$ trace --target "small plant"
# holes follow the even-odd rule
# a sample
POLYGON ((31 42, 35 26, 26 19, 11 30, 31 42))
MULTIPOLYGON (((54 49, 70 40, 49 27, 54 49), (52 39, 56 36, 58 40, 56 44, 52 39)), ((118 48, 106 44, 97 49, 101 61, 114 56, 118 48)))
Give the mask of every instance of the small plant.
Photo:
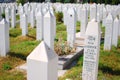
POLYGON ((5 13, 2 13, 2 18, 5 18, 5 13))
POLYGON ((9 64, 11 63, 3 63, 2 67, 3 67, 4 70, 8 70, 12 69, 11 65, 9 64))
POLYGON ((57 22, 61 22, 62 23, 63 22, 62 18, 63 20, 63 13, 61 12, 57 12, 56 14, 55 12, 57 22))
POLYGON ((60 56, 61 55, 67 55, 71 53, 74 53, 76 50, 75 46, 74 48, 70 47, 66 41, 64 42, 61 37, 60 39, 59 37, 58 42, 55 42, 55 49, 56 53, 60 56))

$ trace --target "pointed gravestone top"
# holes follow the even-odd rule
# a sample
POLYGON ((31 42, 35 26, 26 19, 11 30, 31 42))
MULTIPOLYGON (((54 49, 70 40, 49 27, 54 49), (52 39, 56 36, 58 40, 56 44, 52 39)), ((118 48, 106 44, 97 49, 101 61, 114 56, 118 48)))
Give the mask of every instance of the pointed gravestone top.
POLYGON ((74 8, 69 8, 68 10, 68 14, 75 14, 74 8))
POLYGON ((94 18, 93 20, 89 22, 88 26, 89 26, 91 27, 87 27, 86 32, 86 34, 94 35, 100 33, 97 31, 101 31, 99 29, 101 28, 95 26, 99 26, 98 22, 97 21, 96 23, 94 18), (91 28, 92 25, 92 30, 91 28), (95 30, 96 30, 96 31, 95 32, 95 30))
POLYGON ((37 16, 43 15, 41 11, 38 11, 37 16))
POLYGON ((51 60, 57 56, 57 54, 52 54, 55 53, 52 49, 51 49, 42 41, 33 51, 27 58, 36 60, 40 61, 47 62, 51 60))
POLYGON ((3 18, 0 22, 0 24, 4 24, 7 23, 6 19, 3 18))
POLYGON ((112 14, 110 13, 109 13, 106 19, 107 20, 113 20, 112 14))
POLYGON ((115 22, 119 22, 118 18, 116 17, 114 21, 115 22))
POLYGON ((82 10, 85 10, 86 12, 86 8, 83 4, 82 10))
POLYGON ((21 15, 24 17, 25 17, 25 14, 21 15))
POLYGON ((52 15, 50 11, 48 10, 44 17, 51 17, 52 15))

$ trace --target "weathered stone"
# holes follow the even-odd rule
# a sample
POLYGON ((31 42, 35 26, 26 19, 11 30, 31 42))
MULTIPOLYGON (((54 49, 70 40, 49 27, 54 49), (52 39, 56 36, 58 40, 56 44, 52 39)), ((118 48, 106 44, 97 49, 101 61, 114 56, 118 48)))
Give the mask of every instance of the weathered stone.
POLYGON ((92 21, 90 22, 89 22, 86 30, 86 34, 85 43, 84 52, 83 65, 82 80, 97 80, 98 70, 99 57, 100 45, 100 27, 98 22, 92 21))
POLYGON ((104 46, 104 50, 111 50, 112 40, 112 34, 113 30, 112 32, 113 26, 113 19, 111 14, 109 13, 106 19, 105 28, 105 33, 104 46))

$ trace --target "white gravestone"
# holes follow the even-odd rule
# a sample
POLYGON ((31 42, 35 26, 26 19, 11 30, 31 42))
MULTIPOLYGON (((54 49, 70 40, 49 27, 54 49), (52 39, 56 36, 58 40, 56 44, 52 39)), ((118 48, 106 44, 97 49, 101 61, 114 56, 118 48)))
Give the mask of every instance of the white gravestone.
POLYGON ((100 7, 99 11, 100 17, 100 21, 102 21, 103 17, 103 4, 101 4, 100 7))
POLYGON ((107 16, 107 11, 105 7, 103 7, 103 18, 104 20, 107 16))
POLYGON ((10 17, 9 12, 9 8, 6 8, 5 11, 5 18, 8 23, 9 28, 10 26, 10 17))
POLYGON ((54 27, 53 25, 54 33, 54 39, 56 36, 56 18, 53 11, 50 11, 53 17, 53 21, 54 27))
POLYGON ((116 18, 114 21, 113 25, 113 29, 112 42, 112 46, 113 44, 116 48, 117 47, 118 41, 118 35, 119 25, 119 21, 117 17, 116 18))
POLYGON ((81 13, 82 5, 78 6, 77 14, 78 20, 79 21, 81 21, 82 17, 81 19, 82 11, 81 13))
POLYGON ((64 7, 63 12, 63 17, 64 25, 67 25, 67 7, 64 7))
POLYGON ((30 19, 31 17, 30 21, 31 27, 34 28, 35 26, 35 15, 34 17, 35 14, 33 9, 30 13, 30 19))
POLYGON ((43 24, 44 20, 43 19, 43 15, 41 11, 39 11, 36 16, 36 39, 39 40, 43 40, 43 24))
POLYGON ((104 50, 111 50, 112 40, 112 35, 113 23, 113 19, 111 14, 109 13, 106 19, 105 28, 105 32, 104 45, 104 50))
POLYGON ((30 22, 30 16, 31 18, 30 13, 30 7, 28 7, 28 11, 26 15, 27 15, 27 21, 29 25, 30 22))
POLYGON ((0 56, 6 56, 6 55, 9 51, 9 27, 7 22, 4 18, 0 23, 0 36, 1 34, 0 39, 0 56))
POLYGON ((2 15, 1 8, 0 6, 0 21, 2 20, 2 16, 1 15, 2 15))
POLYGON ((84 5, 81 11, 81 21, 80 34, 81 37, 84 37, 85 35, 87 24, 87 10, 85 6, 84 5))
POLYGON ((97 13, 97 22, 100 22, 100 15, 101 14, 97 13))
POLYGON ((82 79, 83 80, 97 80, 98 69, 99 57, 100 43, 100 27, 98 22, 92 21, 90 23, 89 21, 86 31, 86 35, 85 42, 84 53, 83 64, 82 79))
POLYGON ((54 50, 54 34, 53 36, 54 32, 54 28, 53 30, 54 22, 54 20, 52 19, 54 19, 50 11, 48 11, 44 16, 44 20, 43 24, 44 22, 43 26, 44 26, 43 32, 44 38, 43 36, 44 40, 44 41, 50 48, 54 50))
POLYGON ((92 4, 90 7, 90 20, 94 19, 97 20, 97 8, 96 4, 92 4))
POLYGON ((42 41, 31 53, 27 58, 27 80, 58 80, 57 77, 57 73, 58 75, 57 71, 58 67, 57 68, 58 61, 58 57, 54 51, 52 51, 54 50, 50 48, 42 41))
POLYGON ((12 28, 15 28, 16 24, 16 12, 14 8, 14 6, 11 12, 11 24, 12 28))
POLYGON ((76 26, 76 14, 73 8, 69 8, 67 13, 68 17, 67 15, 68 19, 67 24, 67 41, 71 48, 72 47, 73 47, 75 40, 76 26))
POLYGON ((27 17, 24 13, 22 16, 22 26, 21 24, 22 28, 22 36, 26 36, 28 33, 28 26, 27 21, 27 17))
POLYGON ((20 12, 20 28, 22 28, 22 15, 24 14, 23 7, 21 7, 20 12))
MULTIPOLYGON (((120 36, 120 27, 119 27, 118 32, 118 36, 120 36)), ((119 18, 119 24, 120 26, 120 16, 119 18)))

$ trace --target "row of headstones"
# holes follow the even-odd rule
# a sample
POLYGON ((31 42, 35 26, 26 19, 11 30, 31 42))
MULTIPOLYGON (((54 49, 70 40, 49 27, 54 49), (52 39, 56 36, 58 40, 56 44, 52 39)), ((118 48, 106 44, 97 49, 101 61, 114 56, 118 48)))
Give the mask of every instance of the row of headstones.
MULTIPOLYGON (((41 44, 36 47, 33 51, 27 58, 27 68, 28 66, 27 73, 27 79, 30 80, 38 80, 36 79, 43 80, 57 80, 57 70, 58 58, 54 51, 49 45, 49 44, 42 42, 41 43, 41 44), (51 73, 52 71, 52 75, 51 73)), ((99 55, 100 41, 100 28, 99 23, 95 21, 91 21, 90 23, 89 21, 87 28, 86 33, 84 53, 83 71, 82 76, 83 80, 97 80, 98 66, 99 55), (94 30, 92 29, 90 28, 94 28, 94 30)), ((4 45, 4 47, 2 46, 3 51, 6 51, 6 53, 9 49, 8 45, 9 39, 8 40, 9 36, 9 29, 7 21, 4 18, 0 23, 1 29, 0 34, 4 34, 3 33, 6 35, 1 36, 0 41, 4 41, 0 43, 0 44, 4 45)), ((43 19, 47 19, 45 20, 50 21, 50 16, 51 16, 49 12, 46 14, 46 18, 43 19)), ((48 24, 47 27, 45 28, 48 28, 48 24)))
MULTIPOLYGON (((54 40, 55 34, 54 36, 55 32, 55 29, 56 25, 54 25, 55 18, 53 14, 48 10, 48 11, 45 16, 42 16, 42 15, 39 11, 38 15, 37 28, 37 32, 36 30, 37 34, 37 39, 42 40, 44 39, 44 41, 48 46, 54 50, 54 40)), ((6 54, 9 50, 9 29, 8 22, 4 19, 3 19, 0 24, 1 28, 0 26, 1 30, 0 28, 1 31, 0 32, 1 37, 0 40, 1 38, 0 43, 0 56, 6 56, 6 54)), ((23 14, 22 16, 22 20, 21 24, 22 22, 21 28, 22 26, 22 34, 23 36, 27 35, 28 31, 27 20, 27 18, 25 14, 23 14)))
MULTIPOLYGON (((5 18, 9 24, 8 24, 10 28, 10 24, 13 29, 16 25, 16 9, 15 5, 8 6, 4 5, 4 7, 0 7, 0 22, 2 19, 2 14, 5 14, 5 18)), ((3 5, 2 4, 2 6, 3 6, 3 5)))
MULTIPOLYGON (((45 15, 43 15, 42 11, 39 10, 36 16, 36 36, 37 40, 44 40, 49 47, 53 49, 54 49, 54 39, 56 32, 56 19, 53 12, 50 10, 49 9, 45 15)), ((68 13, 69 15, 69 22, 67 22, 72 24, 68 24, 67 31, 68 38, 67 39, 71 47, 73 47, 73 46, 75 39, 76 28, 75 28, 76 26, 75 13, 73 8, 71 8, 68 13)), ((24 12, 23 14, 19 14, 21 15, 20 18, 20 25, 22 29, 22 35, 24 36, 28 34, 28 23, 27 16, 24 12)), ((32 19, 30 16, 29 19, 30 17, 33 22, 35 20, 32 20, 33 16, 32 19)), ((7 21, 8 23, 10 22, 8 21, 7 21)), ((5 52, 4 54, 6 54, 5 52)), ((33 12, 32 13, 33 15, 33 12)))
MULTIPOLYGON (((73 8, 69 8, 67 14, 67 19, 68 17, 67 24, 67 40, 71 47, 73 47, 73 45, 75 41, 75 36, 76 30, 75 32, 76 28, 75 29, 76 25, 76 16, 75 9, 73 8)), ((110 50, 110 48, 111 50, 111 44, 107 44, 109 43, 107 42, 111 43, 111 40, 113 41, 112 44, 115 45, 115 46, 117 45, 118 35, 118 33, 117 35, 119 28, 118 30, 118 26, 116 29, 116 25, 117 27, 119 23, 117 24, 116 24, 114 28, 113 35, 110 35, 113 36, 113 40, 111 36, 110 38, 109 35, 106 34, 111 33, 113 32, 109 32, 108 33, 109 29, 106 29, 105 34, 106 32, 105 38, 104 49, 106 50, 110 50), (110 39, 108 39, 109 37, 110 39), (108 45, 109 45, 110 45, 109 47, 108 45)), ((43 16, 41 11, 38 11, 36 24, 37 26, 37 39, 39 40, 43 40, 43 33, 45 34, 46 30, 45 32, 46 29, 42 29, 45 28, 42 26, 47 24, 43 24, 43 23, 47 22, 43 20, 43 16)), ((21 18, 20 22, 22 29, 22 35, 26 35, 28 33, 28 29, 26 28, 28 28, 27 24, 28 26, 27 22, 27 18, 25 14, 22 14, 22 17, 19 18, 21 18)), ((54 40, 55 34, 55 29, 54 31, 55 27, 55 17, 51 18, 53 19, 53 23, 54 29, 53 28, 54 35, 51 37, 51 36, 52 34, 48 36, 49 35, 47 35, 49 39, 45 42, 49 44, 50 45, 48 46, 53 45, 50 47, 53 47, 54 42, 53 38, 54 40), (51 40, 50 43, 49 41, 49 40, 51 40), (52 40, 51 39, 49 38, 52 38, 52 40), (52 44, 51 43, 52 42, 52 44)), ((85 21, 81 22, 81 23, 84 23, 84 26, 82 27, 82 24, 81 25, 82 29, 83 27, 84 29, 84 33, 85 31, 85 25, 88 25, 86 24, 85 23, 86 19, 87 21, 86 17, 87 13, 86 10, 86 9, 87 8, 83 7, 83 15, 85 12, 86 14, 84 15, 83 16, 83 20, 85 21)), ((108 25, 113 24, 108 22, 110 21, 109 20, 109 18, 107 22, 106 20, 107 23, 105 24, 108 25)), ((117 18, 115 21, 116 21, 118 22, 117 18)), ((44 38, 46 38, 46 37, 44 34, 44 38)), ((52 23, 51 21, 50 25, 52 23)), ((34 21, 33 19, 32 21, 34 21)), ((115 24, 117 22, 114 23, 115 24)), ((46 40, 48 39, 44 39, 46 40)), ((33 12, 32 13, 33 15, 33 12)), ((50 29, 51 31, 51 28, 50 29)))
MULTIPOLYGON (((30 16, 26 13, 23 11, 23 8, 21 8, 20 15, 20 25, 22 29, 22 35, 25 36, 28 34, 28 21, 29 23, 28 18, 30 21, 30 23, 33 28, 36 23, 36 39, 39 40, 44 40, 49 47, 53 49, 54 49, 54 40, 56 32, 56 18, 53 12, 53 10, 48 8, 46 11, 46 13, 44 13, 44 15, 42 10, 38 10, 35 16, 35 13, 34 15, 35 11, 33 10, 31 10, 30 16), (21 12, 22 11, 22 14, 21 12)), ((47 6, 50 7, 52 6, 47 6)))
POLYGON ((105 31, 104 44, 104 50, 111 50, 112 45, 113 46, 117 47, 118 45, 118 37, 120 36, 119 32, 120 34, 120 19, 117 18, 119 17, 114 18, 111 13, 109 13, 105 21, 106 21, 105 24, 105 31))
MULTIPOLYGON (((43 40, 30 54, 27 58, 27 80, 56 80, 58 79, 57 74, 58 76, 57 68, 58 70, 57 64, 58 66, 58 57, 54 51, 54 50, 49 47, 43 40)), ((89 22, 87 26, 85 41, 84 56, 83 67, 82 76, 82 80, 97 80, 98 68, 99 55, 100 45, 100 29, 99 22, 97 22, 93 20, 94 21, 89 22), (92 29, 90 28, 94 28, 94 30, 92 29)))
MULTIPOLYGON (((43 41, 27 58, 27 63, 28 67, 27 76, 28 80, 40 79, 49 80, 57 80, 57 58, 58 58, 53 51, 51 51, 53 49, 50 49, 43 41), (41 72, 45 72, 42 70, 46 70, 46 73, 44 74, 40 74, 41 72), (34 57, 37 56, 35 57, 39 56, 39 63, 37 63, 38 61, 38 59, 34 57), (36 73, 41 75, 37 75, 33 73, 37 71, 39 73, 36 73), (40 58, 40 56, 44 56, 45 59, 43 61, 43 58, 40 58), (47 54, 50 54, 55 57, 53 57, 51 60, 51 56, 47 54), (34 71, 33 69, 33 64, 35 65, 34 71), (53 73, 52 75, 50 72, 51 70, 53 73), (43 52, 44 53, 39 53, 39 52, 43 52), (45 65, 50 64, 47 66, 45 65), (54 53, 52 54, 51 54, 52 52, 54 53), (37 67, 35 67, 35 66, 39 66, 37 67), (44 64, 39 64, 42 63, 44 64), (54 67, 53 65, 54 63, 54 67), (39 72, 38 70, 39 68, 39 72), (55 61, 52 61, 53 60, 55 61)), ((84 52, 86 57, 84 58, 83 75, 83 80, 87 80, 91 79, 92 80, 96 80, 97 76, 98 62, 99 51, 100 39, 100 31, 99 27, 100 28, 98 23, 96 22, 90 22, 88 25, 86 33, 87 37, 85 42, 86 43, 85 46, 86 44, 85 50, 84 52), (96 55, 90 55, 91 54, 91 53, 96 55), (91 28, 94 28, 94 30, 92 29, 91 31, 91 28), (91 52, 88 51, 91 50, 91 52), (92 70, 87 70, 90 69, 92 70), (89 54, 90 56, 89 58, 89 54), (94 56, 94 60, 93 58, 94 56), (93 74, 94 72, 94 76, 93 74)), ((76 16, 74 8, 69 8, 67 13, 68 17, 67 15, 68 20, 67 23, 69 24, 67 24, 68 40, 73 41, 74 37, 75 37, 76 17, 76 16), (68 34, 72 34, 71 36, 68 34)))
POLYGON ((94 17, 98 22, 100 21, 105 18, 106 18, 106 17, 108 13, 112 13, 114 16, 120 13, 120 7, 117 5, 112 5, 98 4, 54 4, 54 6, 57 12, 58 11, 65 13, 63 12, 65 11, 69 8, 67 7, 74 7, 78 18, 77 19, 79 22, 82 18, 80 17, 82 16, 81 11, 82 7, 86 7, 87 11, 87 15, 89 16, 90 14, 90 19, 91 21, 94 17))
MULTIPOLYGON (((102 22, 102 25, 105 26, 106 26, 107 23, 105 22, 107 22, 106 19, 109 13, 110 13, 112 14, 114 19, 115 19, 118 15, 120 19, 120 6, 118 5, 113 5, 115 6, 109 5, 108 5, 100 4, 102 5, 98 4, 91 4, 93 5, 87 4, 76 4, 78 5, 70 4, 54 4, 55 9, 56 11, 60 11, 63 12, 63 16, 64 14, 63 18, 64 24, 68 26, 67 23, 69 20, 70 19, 66 16, 70 16, 68 14, 69 10, 69 6, 70 7, 74 8, 76 20, 81 22, 80 29, 80 36, 83 37, 84 37, 86 30, 87 25, 89 20, 88 15, 90 18, 90 20, 94 19, 98 22, 102 22)), ((113 34, 115 35, 113 38, 113 43, 112 44, 116 46, 117 44, 117 43, 118 38, 115 38, 114 37, 117 35, 113 34), (116 44, 115 42, 115 41, 116 41, 116 44), (115 40, 114 39, 117 39, 115 40)), ((115 27, 114 28, 119 30, 116 31, 120 33, 120 29, 115 27)), ((106 48, 105 49, 106 45, 105 45, 104 48, 104 50, 111 50, 106 48)), ((108 30, 104 31, 107 32, 107 31, 108 30)), ((106 40, 105 43, 103 43, 106 44, 106 40)), ((74 21, 73 22, 74 24, 74 21)))
MULTIPOLYGON (((41 4, 41 7, 39 7, 34 10, 31 8, 30 11, 31 9, 30 14, 30 18, 29 15, 27 15, 28 19, 29 17, 31 21, 30 20, 31 27, 34 23, 35 25, 35 20, 36 22, 36 35, 37 33, 36 38, 38 40, 43 40, 43 35, 45 31, 46 33, 45 29, 43 29, 45 24, 42 24, 45 22, 43 18, 45 15, 46 11, 47 12, 48 8, 52 14, 53 14, 53 20, 52 18, 53 22, 52 21, 53 25, 54 26, 55 26, 53 29, 54 30, 54 34, 53 37, 55 37, 56 31, 56 23, 56 19, 54 15, 52 6, 50 5, 46 5, 47 7, 41 8, 42 6, 41 4), (36 17, 35 15, 36 13, 36 17), (49 7, 51 8, 49 8, 48 7, 49 7), (36 10, 38 11, 35 11, 36 10)), ((73 47, 75 40, 76 26, 76 14, 74 8, 69 8, 68 12, 67 13, 68 17, 66 18, 68 18, 67 23, 68 21, 67 30, 67 40, 71 47, 73 47)), ((26 25, 29 24, 25 20, 24 22, 21 16, 25 13, 25 8, 23 8, 22 6, 18 8, 21 10, 19 10, 20 18, 20 23, 21 27, 23 28, 26 28, 24 27, 21 26, 25 26, 22 24, 25 23, 26 23, 26 25)), ((27 34, 27 32, 26 30, 26 34, 22 34, 25 35, 27 34)))
MULTIPOLYGON (((118 36, 120 36, 119 33, 120 33, 120 29, 119 24, 120 26, 120 20, 118 19, 118 15, 120 19, 120 13, 116 10, 119 10, 119 8, 118 8, 114 10, 114 12, 109 11, 109 13, 107 13, 106 14, 106 17, 104 17, 104 25, 106 29, 105 28, 105 33, 104 46, 104 50, 111 50, 111 46, 113 45, 113 46, 117 47, 118 41, 118 36), (112 14, 115 13, 117 14, 112 14), (108 16, 107 14, 109 14, 108 16), (111 15, 110 17, 110 13, 111 15)), ((64 19, 65 23, 67 26, 67 32, 70 33, 68 32, 72 33, 72 31, 69 31, 70 27, 68 26, 73 26, 73 25, 75 26, 76 17, 76 13, 74 8, 74 14, 70 9, 69 7, 68 10, 64 11, 63 10, 64 15, 64 19), (71 17, 74 17, 74 19, 72 22, 68 22, 70 21, 70 18, 68 18, 71 14, 71 17), (74 15, 74 16, 72 15, 73 13, 74 15)), ((88 20, 87 10, 85 6, 83 6, 83 8, 81 10, 81 16, 82 14, 81 19, 82 17, 81 24, 81 36, 85 36, 86 29, 88 20)), ((95 12, 93 8, 93 12, 91 9, 92 14, 91 12, 90 18, 92 16, 92 19, 94 19, 98 22, 101 22, 97 20, 95 16, 96 9, 95 8, 95 12), (91 15, 93 14, 93 16, 91 15)), ((73 41, 71 40, 76 38, 72 38, 70 41, 69 38, 70 40, 69 35, 69 33, 68 36, 68 42, 73 41)), ((64 10, 66 9, 65 7, 64 10)), ((71 29, 73 29, 72 27, 71 29)))

